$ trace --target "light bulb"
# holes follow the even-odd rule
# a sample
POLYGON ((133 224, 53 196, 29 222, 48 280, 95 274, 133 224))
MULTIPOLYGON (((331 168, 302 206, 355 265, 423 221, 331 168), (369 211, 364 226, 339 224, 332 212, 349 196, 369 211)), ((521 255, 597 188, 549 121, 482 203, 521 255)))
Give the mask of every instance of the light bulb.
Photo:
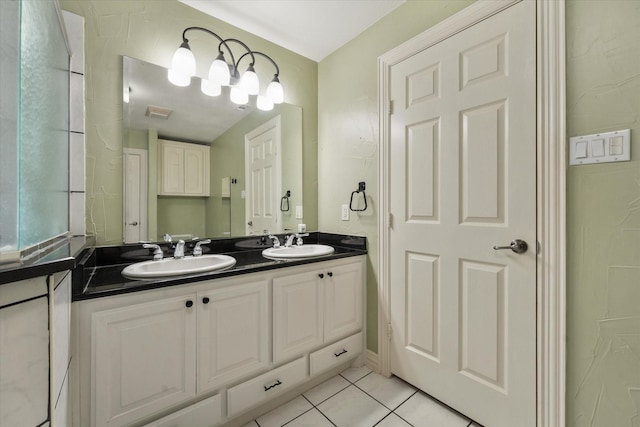
POLYGON ((248 103, 248 94, 241 89, 240 87, 236 86, 235 86, 231 88, 230 95, 230 100, 234 103, 239 105, 243 105, 248 103))
POLYGON ((168 69, 168 80, 173 84, 177 86, 184 87, 189 86, 191 81, 191 77, 187 75, 179 73, 172 69, 168 69))
POLYGON ((243 91, 249 95, 257 95, 259 92, 259 80, 257 75, 252 65, 250 65, 242 76, 240 80, 240 86, 243 91))
POLYGON ((212 64, 209 70, 209 80, 221 86, 225 85, 229 85, 230 81, 230 73, 228 64, 226 62, 222 53, 220 53, 216 59, 212 64))
POLYGON ((206 79, 202 79, 201 84, 201 90, 205 95, 212 96, 217 96, 221 94, 221 86, 210 80, 206 79))
POLYGON ((273 109, 274 105, 266 96, 258 95, 256 103, 257 108, 263 111, 269 111, 273 109))
POLYGON ((283 88, 279 81, 277 76, 275 76, 267 88, 266 95, 274 104, 278 104, 283 103, 284 99, 284 95, 283 88))
POLYGON ((196 74, 196 63, 195 58, 189 47, 188 43, 184 41, 174 54, 171 68, 177 73, 186 76, 191 77, 196 74))

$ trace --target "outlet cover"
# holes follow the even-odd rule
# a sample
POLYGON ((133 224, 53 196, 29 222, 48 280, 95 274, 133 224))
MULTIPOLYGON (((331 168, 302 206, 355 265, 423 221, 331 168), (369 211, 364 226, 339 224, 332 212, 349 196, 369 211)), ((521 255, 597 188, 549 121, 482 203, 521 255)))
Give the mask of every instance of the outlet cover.
POLYGON ((349 219, 349 205, 345 204, 344 203, 341 207, 341 220, 346 221, 350 220, 349 219))

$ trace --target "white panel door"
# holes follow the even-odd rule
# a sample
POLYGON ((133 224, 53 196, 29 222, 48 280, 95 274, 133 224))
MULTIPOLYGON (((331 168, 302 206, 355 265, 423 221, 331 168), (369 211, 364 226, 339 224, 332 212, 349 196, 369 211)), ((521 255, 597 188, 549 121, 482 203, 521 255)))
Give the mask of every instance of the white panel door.
POLYGON ((280 155, 281 135, 280 116, 277 116, 245 135, 246 213, 247 224, 246 235, 261 234, 267 229, 271 233, 278 233, 282 232, 280 221, 280 208, 279 203, 280 199, 281 161, 280 155))
POLYGON ((147 240, 147 184, 148 180, 147 171, 147 151, 145 150, 123 148, 124 189, 124 243, 135 243, 147 240))
POLYGON ((196 395, 195 373, 196 357, 196 318, 195 295, 183 296, 154 302, 98 312, 92 315, 92 367, 94 375, 92 379, 92 409, 95 426, 125 426, 175 404, 188 400, 196 395))
POLYGON ((200 196, 209 196, 210 178, 209 162, 210 150, 208 146, 202 146, 194 144, 184 144, 185 175, 184 182, 185 187, 183 192, 187 195, 200 196))
POLYGON ((527 427, 536 425, 536 215, 536 172, 535 1, 524 1, 393 66, 390 83, 393 112, 391 117, 390 202, 393 225, 390 233, 391 315, 391 371, 480 423, 492 427, 527 427), (521 255, 509 250, 493 250, 494 245, 507 245, 516 238, 528 242, 529 250, 521 255))
POLYGON ((198 394, 267 368, 269 361, 269 285, 266 280, 252 283, 242 284, 198 294, 198 394))
POLYGON ((159 173, 160 179, 158 191, 159 194, 184 194, 185 188, 185 176, 184 147, 179 143, 175 143, 168 141, 159 141, 158 148, 160 161, 159 162, 160 168, 159 173))

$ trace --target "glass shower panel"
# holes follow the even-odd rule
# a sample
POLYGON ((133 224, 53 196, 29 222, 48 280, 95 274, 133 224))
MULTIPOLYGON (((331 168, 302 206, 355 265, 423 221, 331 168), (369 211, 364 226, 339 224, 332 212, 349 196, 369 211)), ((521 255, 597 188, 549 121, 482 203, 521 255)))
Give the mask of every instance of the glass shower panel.
POLYGON ((67 232, 69 228, 69 94, 69 56, 54 1, 23 0, 21 11, 20 93, 19 132, 19 248, 25 248, 67 232))
POLYGON ((18 181, 17 177, 18 171, 17 137, 18 117, 18 92, 20 24, 20 0, 0 0, 0 49, 2 56, 0 63, 0 124, 0 254, 7 252, 15 252, 18 248, 18 208, 18 181))

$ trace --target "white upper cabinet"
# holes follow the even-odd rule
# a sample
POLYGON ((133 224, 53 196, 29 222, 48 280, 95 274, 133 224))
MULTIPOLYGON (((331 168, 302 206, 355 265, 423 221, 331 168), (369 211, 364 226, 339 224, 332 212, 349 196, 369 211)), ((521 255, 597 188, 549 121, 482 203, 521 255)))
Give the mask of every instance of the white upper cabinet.
POLYGON ((158 140, 158 195, 187 196, 210 196, 210 146, 165 140, 158 140))

